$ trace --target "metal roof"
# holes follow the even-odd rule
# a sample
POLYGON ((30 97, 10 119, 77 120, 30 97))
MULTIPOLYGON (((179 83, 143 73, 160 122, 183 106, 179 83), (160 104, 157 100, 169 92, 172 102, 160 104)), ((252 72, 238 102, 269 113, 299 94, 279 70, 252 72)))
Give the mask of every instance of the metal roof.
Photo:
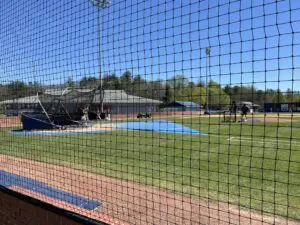
POLYGON ((44 94, 49 95, 56 96, 60 96, 67 95, 73 92, 81 93, 85 94, 86 93, 91 93, 96 89, 92 89, 76 88, 67 88, 63 89, 46 89, 44 92, 44 94))
POLYGON ((242 101, 237 104, 242 105, 243 105, 243 104, 256 107, 260 107, 260 105, 254 103, 249 101, 242 101))
MULTIPOLYGON (((104 103, 120 103, 129 104, 127 103, 140 104, 142 103, 147 104, 159 104, 163 102, 157 100, 130 95, 128 95, 125 91, 121 90, 104 90, 104 103)), ((38 103, 38 98, 35 94, 35 96, 31 96, 10 100, 8 100, 0 102, 0 104, 29 104, 38 103)), ((100 92, 96 91, 93 101, 93 103, 100 103, 100 92)), ((49 93, 53 94, 57 94, 62 92, 58 90, 51 90, 44 93, 50 94, 49 93)))
POLYGON ((25 104, 32 103, 30 104, 37 103, 38 103, 38 98, 35 94, 35 96, 29 96, 21 98, 9 100, 1 101, 0 103, 1 105, 6 104, 25 104))
POLYGON ((202 106, 198 103, 187 101, 176 101, 176 103, 186 107, 200 107, 202 106))
MULTIPOLYGON (((105 90, 104 93, 104 103, 150 103, 159 104, 163 102, 157 100, 146 98, 141 97, 132 95, 128 95, 124 90, 105 90)), ((93 102, 94 103, 100 103, 100 93, 101 92, 97 91, 94 97, 93 102)))

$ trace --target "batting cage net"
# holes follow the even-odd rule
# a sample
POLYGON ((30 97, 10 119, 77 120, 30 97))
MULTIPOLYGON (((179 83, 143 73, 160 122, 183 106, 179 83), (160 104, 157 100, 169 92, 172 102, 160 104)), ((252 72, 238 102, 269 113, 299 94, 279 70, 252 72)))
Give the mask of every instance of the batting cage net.
MULTIPOLYGON (((16 1, 0 1, 0 181, 1 189, 11 190, 40 201, 80 215, 85 219, 113 224, 300 224, 300 0, 294 0, 114 0, 45 0, 35 1, 20 0, 16 1)), ((11 220, 0 209, 0 224, 11 224, 11 220)), ((0 199, 0 208, 11 204, 0 199)))

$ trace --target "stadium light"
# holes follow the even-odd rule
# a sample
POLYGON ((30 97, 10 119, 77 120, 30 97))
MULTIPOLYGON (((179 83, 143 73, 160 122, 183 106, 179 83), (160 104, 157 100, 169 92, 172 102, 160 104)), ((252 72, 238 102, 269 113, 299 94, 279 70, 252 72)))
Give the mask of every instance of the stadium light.
POLYGON ((98 57, 99 73, 99 77, 100 83, 98 89, 99 91, 100 89, 100 113, 103 114, 104 108, 103 110, 104 94, 102 76, 102 58, 101 39, 101 22, 100 9, 108 8, 111 3, 111 0, 89 0, 90 3, 98 8, 98 57))
POLYGON ((211 50, 208 46, 206 49, 206 113, 209 114, 209 106, 208 108, 209 102, 209 95, 208 80, 208 71, 210 56, 211 50))
POLYGON ((110 3, 111 5, 111 0, 89 0, 89 2, 95 6, 99 7, 100 8, 105 8, 109 7, 110 3))

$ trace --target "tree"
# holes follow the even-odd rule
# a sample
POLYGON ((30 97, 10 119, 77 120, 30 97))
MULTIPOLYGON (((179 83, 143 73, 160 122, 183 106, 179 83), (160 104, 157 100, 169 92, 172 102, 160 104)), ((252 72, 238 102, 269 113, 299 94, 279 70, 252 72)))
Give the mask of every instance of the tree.
POLYGON ((97 78, 95 77, 89 77, 85 76, 80 80, 79 85, 80 87, 84 87, 95 88, 97 85, 97 78))
POLYGON ((103 88, 106 89, 113 90, 117 90, 121 89, 120 81, 118 77, 117 77, 115 73, 113 73, 113 74, 105 76, 103 79, 103 88))
POLYGON ((287 102, 294 102, 294 94, 292 89, 288 88, 286 91, 285 95, 286 97, 287 102))
POLYGON ((196 85, 198 87, 205 87, 206 86, 204 82, 205 81, 200 80, 196 85))
POLYGON ((224 92, 222 88, 219 84, 214 81, 209 81, 208 86, 208 90, 209 92, 205 94, 208 94, 208 100, 209 108, 213 108, 218 109, 226 107, 229 105, 231 100, 229 95, 225 92, 224 92))
POLYGON ((69 77, 66 82, 66 86, 69 87, 75 87, 75 81, 72 81, 74 80, 70 77, 69 77))
POLYGON ((35 81, 36 82, 31 83, 33 82, 29 82, 28 87, 27 85, 28 92, 27 90, 28 95, 33 95, 37 94, 40 90, 41 88, 39 83, 35 81))
POLYGON ((190 81, 192 82, 188 82, 188 86, 192 89, 196 86, 194 82, 190 81))
POLYGON ((181 98, 182 97, 182 93, 179 92, 182 91, 183 91, 184 87, 188 86, 188 82, 189 82, 187 78, 186 79, 184 75, 176 75, 171 78, 171 79, 167 81, 167 83, 170 87, 172 91, 174 96, 174 100, 177 100, 181 98))
POLYGON ((261 105, 263 105, 265 100, 265 95, 264 91, 260 90, 257 90, 256 95, 256 102, 261 105))
POLYGON ((280 89, 277 89, 275 96, 275 97, 277 101, 278 102, 283 103, 281 102, 286 102, 286 98, 283 94, 280 89))
POLYGON ((139 74, 135 76, 133 80, 133 83, 137 83, 137 84, 144 81, 141 76, 141 74, 140 76, 139 74))
POLYGON ((165 92, 165 96, 163 97, 163 101, 165 104, 169 104, 172 100, 172 95, 170 86, 167 84, 166 83, 165 92))
POLYGON ((231 96, 232 94, 232 90, 230 86, 231 85, 226 85, 223 89, 223 90, 227 95, 231 96))
POLYGON ((130 71, 126 71, 120 78, 120 84, 122 89, 126 91, 131 93, 132 91, 132 75, 130 71))
POLYGON ((194 88, 192 92, 192 96, 191 101, 194 102, 200 103, 201 105, 205 105, 206 103, 206 90, 204 86, 198 86, 194 88))
POLYGON ((1 86, 2 94, 1 99, 12 99, 24 97, 34 95, 38 94, 36 93, 40 90, 40 86, 37 82, 31 83, 33 82, 30 82, 27 84, 22 81, 15 81, 13 82, 12 82, 7 85, 1 86), (2 95, 5 94, 5 96, 2 95))
POLYGON ((141 76, 140 75, 136 75, 133 80, 132 83, 132 91, 133 93, 140 92, 141 92, 141 88, 143 83, 147 81, 143 80, 141 76))
POLYGON ((27 96, 28 92, 27 94, 27 89, 26 84, 22 81, 15 81, 8 84, 8 91, 10 98, 14 99, 15 98, 19 98, 27 96))
POLYGON ((173 90, 174 88, 174 90, 182 88, 188 85, 188 79, 183 75, 176 75, 172 77, 168 82, 168 83, 173 90))

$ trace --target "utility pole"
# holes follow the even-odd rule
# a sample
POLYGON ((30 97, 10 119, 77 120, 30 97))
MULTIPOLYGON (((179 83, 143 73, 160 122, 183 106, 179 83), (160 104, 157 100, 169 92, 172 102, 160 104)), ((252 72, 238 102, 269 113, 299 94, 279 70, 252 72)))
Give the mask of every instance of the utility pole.
POLYGON ((209 114, 209 95, 208 80, 208 68, 210 65, 210 55, 211 51, 209 47, 207 47, 206 50, 206 113, 209 114))
POLYGON ((111 0, 89 0, 90 3, 98 8, 98 13, 97 17, 98 21, 97 20, 98 30, 98 61, 99 79, 99 84, 98 89, 100 92, 100 113, 103 113, 104 111, 103 107, 104 97, 104 93, 102 75, 102 52, 101 43, 102 39, 101 34, 101 9, 108 8, 111 3, 111 0))

